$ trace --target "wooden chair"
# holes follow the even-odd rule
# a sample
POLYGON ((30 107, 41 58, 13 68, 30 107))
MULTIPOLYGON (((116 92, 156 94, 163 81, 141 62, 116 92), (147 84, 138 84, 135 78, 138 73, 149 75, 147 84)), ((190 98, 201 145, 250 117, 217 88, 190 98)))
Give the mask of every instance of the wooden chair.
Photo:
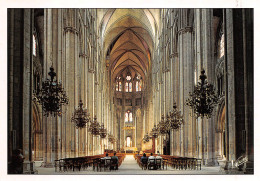
POLYGON ((71 171, 73 168, 73 160, 68 158, 64 159, 65 164, 64 162, 64 170, 69 171, 71 171))
POLYGON ((156 162, 156 169, 161 169, 162 163, 162 159, 160 158, 155 160, 156 162))
POLYGON ((93 161, 93 165, 92 163, 94 172, 95 170, 96 168, 97 170, 97 172, 100 166, 101 160, 100 158, 94 158, 93 161))
POLYGON ((114 170, 118 170, 118 159, 114 159, 116 158, 112 159, 111 160, 110 170, 113 169, 114 170))
POLYGON ((187 161, 188 168, 191 170, 195 168, 194 167, 196 160, 195 158, 189 158, 187 161))
POLYGON ((202 160, 200 159, 196 159, 195 166, 196 169, 196 166, 198 171, 199 166, 201 171, 201 164, 202 160))
POLYGON ((77 169, 79 172, 81 168, 81 159, 79 158, 74 158, 72 159, 73 165, 73 171, 75 171, 77 169))
POLYGON ((142 161, 140 161, 142 169, 143 170, 144 169, 145 171, 148 167, 148 157, 144 158, 146 159, 139 159, 142 161))
POLYGON ((148 162, 148 169, 151 170, 151 168, 156 169, 156 159, 149 159, 148 162))
POLYGON ((182 170, 185 169, 186 171, 187 167, 187 158, 183 157, 182 157, 178 159, 179 161, 179 170, 182 169, 182 170))
POLYGON ((162 162, 163 170, 165 167, 167 171, 167 166, 169 163, 168 159, 163 159, 162 162))
POLYGON ((105 163, 104 170, 108 170, 106 169, 112 170, 110 169, 111 167, 111 159, 105 159, 105 163))
POLYGON ((99 171, 103 170, 101 169, 105 170, 106 164, 106 159, 102 159, 101 157, 99 164, 99 171))
POLYGON ((65 162, 64 159, 60 159, 59 164, 59 170, 61 171, 65 171, 65 167, 64 169, 65 162))
POLYGON ((58 168, 60 172, 60 160, 55 160, 54 164, 55 170, 56 173, 58 170, 58 168))

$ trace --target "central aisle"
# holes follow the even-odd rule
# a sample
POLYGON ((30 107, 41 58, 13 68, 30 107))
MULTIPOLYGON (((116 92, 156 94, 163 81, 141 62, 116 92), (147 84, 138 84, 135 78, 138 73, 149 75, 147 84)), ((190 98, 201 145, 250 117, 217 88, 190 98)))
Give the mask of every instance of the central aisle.
POLYGON ((120 171, 118 172, 124 172, 126 174, 138 174, 138 172, 142 171, 142 170, 138 165, 136 160, 135 160, 133 155, 126 155, 126 156, 124 160, 119 168, 120 171))

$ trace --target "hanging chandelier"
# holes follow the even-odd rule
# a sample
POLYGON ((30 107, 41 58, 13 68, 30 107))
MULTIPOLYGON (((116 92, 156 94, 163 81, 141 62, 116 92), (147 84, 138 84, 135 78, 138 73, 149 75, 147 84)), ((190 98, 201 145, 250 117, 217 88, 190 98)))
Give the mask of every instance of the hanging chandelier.
POLYGON ((105 139, 107 135, 107 131, 105 127, 104 128, 104 123, 102 123, 100 129, 99 133, 100 131, 100 136, 103 140, 104 137, 105 139))
POLYGON ((161 121, 159 123, 157 127, 158 127, 159 134, 164 135, 168 133, 169 129, 169 122, 167 118, 166 120, 163 114, 161 117, 161 121))
POLYGON ((94 120, 90 123, 89 130, 92 135, 96 136, 100 135, 100 125, 97 120, 96 116, 94 116, 94 120))
POLYGON ((146 135, 144 135, 143 141, 144 143, 149 142, 150 138, 150 137, 147 132, 146 135))
POLYGON ((54 78, 56 75, 56 74, 53 67, 50 67, 50 71, 48 74, 51 78, 51 80, 47 79, 46 81, 42 82, 42 87, 41 89, 37 91, 36 95, 38 103, 42 105, 42 110, 43 108, 44 115, 48 117, 49 114, 56 116, 56 115, 60 115, 61 111, 61 106, 64 104, 68 104, 68 99, 64 90, 62 87, 62 85, 60 81, 58 84, 57 80, 54 80, 54 78))
POLYGON ((169 128, 172 129, 178 129, 181 125, 183 122, 183 115, 182 117, 181 112, 177 110, 177 106, 175 102, 173 106, 173 111, 170 111, 167 117, 169 122, 169 128))
POLYGON ((210 118, 214 107, 218 102, 218 98, 215 93, 215 91, 213 85, 208 83, 206 79, 207 79, 207 76, 205 74, 205 70, 202 70, 201 73, 200 78, 201 82, 197 82, 199 83, 194 87, 194 91, 193 93, 189 93, 191 97, 186 100, 186 105, 190 107, 194 112, 197 118, 199 117, 204 118, 202 117, 210 118))
POLYGON ((83 109, 83 104, 81 99, 79 103, 78 109, 75 109, 75 113, 74 111, 72 118, 71 119, 72 122, 74 122, 77 129, 79 128, 83 128, 87 126, 86 125, 90 120, 89 114, 87 113, 87 109, 83 109))
POLYGON ((155 125, 157 124, 155 124, 150 133, 151 137, 156 138, 158 137, 159 133, 158 127, 155 125))

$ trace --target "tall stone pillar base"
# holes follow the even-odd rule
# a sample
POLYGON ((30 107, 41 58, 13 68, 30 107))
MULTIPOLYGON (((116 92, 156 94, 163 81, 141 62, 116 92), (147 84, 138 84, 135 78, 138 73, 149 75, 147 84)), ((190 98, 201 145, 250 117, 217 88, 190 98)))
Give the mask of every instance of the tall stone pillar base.
POLYGON ((26 161, 24 161, 23 166, 23 174, 38 174, 38 172, 35 168, 35 166, 34 162, 26 161))
POLYGON ((220 167, 220 172, 222 172, 224 174, 244 174, 244 171, 243 170, 239 170, 239 169, 240 168, 236 167, 233 166, 231 161, 219 161, 220 167))
POLYGON ((53 168, 54 166, 54 164, 50 162, 43 162, 42 165, 43 167, 48 168, 53 168))
MULTIPOLYGON (((218 161, 220 168, 220 172, 226 172, 224 171, 228 169, 228 166, 229 162, 225 160, 218 160, 218 161)), ((231 162, 230 163, 231 165, 231 162)))
POLYGON ((219 165, 217 161, 218 160, 211 158, 213 159, 207 159, 207 164, 205 165, 210 166, 218 166, 219 165))

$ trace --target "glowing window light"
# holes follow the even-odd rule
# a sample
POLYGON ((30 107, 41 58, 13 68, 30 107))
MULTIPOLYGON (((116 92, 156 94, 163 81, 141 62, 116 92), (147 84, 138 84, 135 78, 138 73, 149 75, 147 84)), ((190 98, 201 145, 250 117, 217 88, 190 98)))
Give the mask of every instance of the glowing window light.
POLYGON ((119 82, 119 91, 122 91, 122 84, 123 83, 119 82))
POLYGON ((132 92, 132 82, 130 82, 129 85, 129 92, 132 92))
POLYGON ((128 82, 129 81, 131 80, 131 76, 127 76, 126 78, 128 82))
POLYGON ((128 92, 128 82, 126 82, 125 87, 125 91, 128 92))
POLYGON ((128 122, 128 112, 126 112, 125 115, 125 122, 128 122))
POLYGON ((223 57, 224 55, 224 35, 221 36, 221 37, 219 49, 219 54, 220 52, 219 58, 223 57))
POLYGON ((119 88, 118 83, 117 81, 116 86, 116 91, 120 90, 117 88, 119 88))
POLYGON ((139 90, 139 82, 137 80, 136 85, 136 92, 140 91, 139 90))
POLYGON ((36 49, 37 47, 36 42, 36 38, 34 34, 33 36, 33 55, 36 56, 36 49))

